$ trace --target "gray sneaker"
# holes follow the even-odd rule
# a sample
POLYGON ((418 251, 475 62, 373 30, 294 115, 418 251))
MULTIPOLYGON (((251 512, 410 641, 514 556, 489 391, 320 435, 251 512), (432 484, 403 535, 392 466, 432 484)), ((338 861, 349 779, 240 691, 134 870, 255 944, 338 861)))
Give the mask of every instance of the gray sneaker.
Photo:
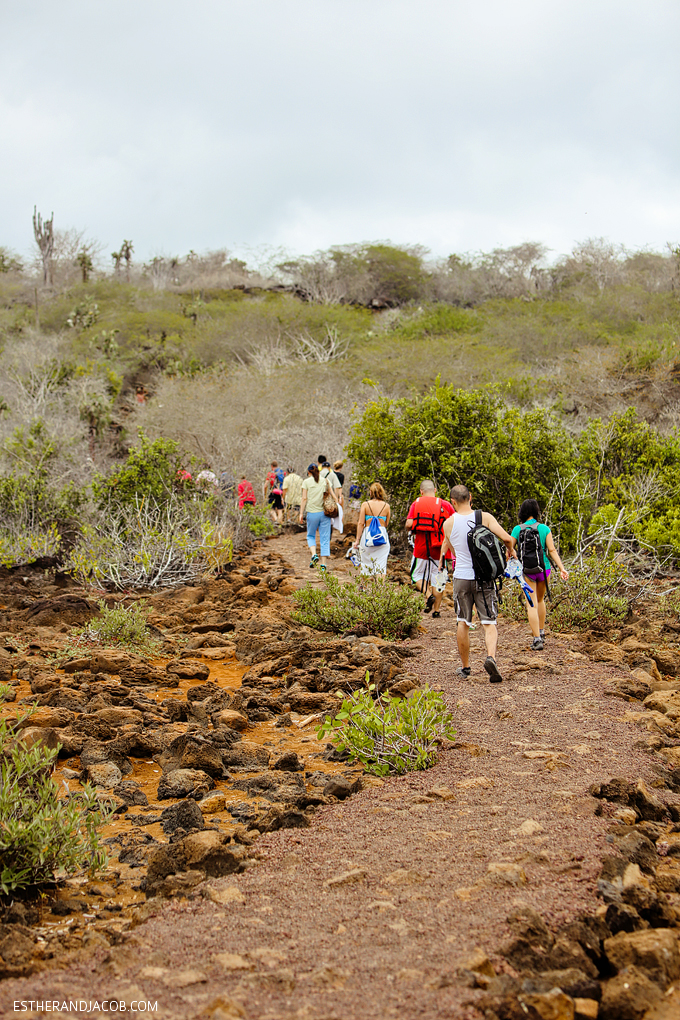
POLYGON ((466 680, 470 680, 471 671, 471 667, 464 667, 460 666, 456 671, 455 676, 457 679, 466 680))
POLYGON ((539 636, 540 637, 534 637, 531 647, 531 650, 536 650, 536 651, 544 649, 544 641, 543 637, 539 636))
POLYGON ((484 668, 488 674, 491 683, 497 683, 502 682, 503 678, 493 657, 489 656, 488 655, 484 663, 484 668))

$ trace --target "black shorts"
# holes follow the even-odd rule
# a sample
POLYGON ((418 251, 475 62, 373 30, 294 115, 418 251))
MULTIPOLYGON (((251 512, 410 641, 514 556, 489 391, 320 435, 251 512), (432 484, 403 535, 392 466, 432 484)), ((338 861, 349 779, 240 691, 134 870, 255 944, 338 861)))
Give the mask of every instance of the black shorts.
POLYGON ((282 497, 280 493, 270 492, 268 498, 268 502, 274 509, 279 510, 283 510, 283 502, 282 497))

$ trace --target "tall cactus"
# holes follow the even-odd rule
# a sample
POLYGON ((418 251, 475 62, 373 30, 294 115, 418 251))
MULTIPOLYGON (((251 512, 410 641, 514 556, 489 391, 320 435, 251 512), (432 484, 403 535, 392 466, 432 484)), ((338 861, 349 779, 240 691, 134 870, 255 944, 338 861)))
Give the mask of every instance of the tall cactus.
POLYGON ((52 283, 52 258, 54 250, 54 237, 53 226, 54 212, 51 217, 43 222, 41 214, 37 213, 37 207, 34 206, 33 221, 33 225, 35 240, 41 254, 43 269, 43 284, 47 285, 52 283))

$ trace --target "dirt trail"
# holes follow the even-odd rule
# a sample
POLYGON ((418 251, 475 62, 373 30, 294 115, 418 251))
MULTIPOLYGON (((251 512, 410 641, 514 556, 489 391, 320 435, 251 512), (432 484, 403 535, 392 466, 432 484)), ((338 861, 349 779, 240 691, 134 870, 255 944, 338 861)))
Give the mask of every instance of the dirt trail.
MULTIPOLYGON (((320 808, 310 829, 278 831, 258 839, 259 858, 242 876, 210 881, 213 890, 229 890, 221 903, 203 897, 169 902, 152 901, 141 907, 139 926, 87 963, 4 983, 0 988, 0 1014, 28 1017, 31 1011, 13 1015, 12 1000, 103 998, 157 1000, 160 1019, 246 1016, 254 1020, 360 1020, 378 1017, 420 1018, 479 1017, 469 1004, 482 993, 463 986, 454 977, 457 962, 479 945, 489 953, 499 973, 507 966, 493 950, 508 933, 505 918, 518 898, 536 907, 550 923, 570 920, 581 910, 596 911, 595 881, 605 852, 608 819, 596 817, 588 786, 614 774, 651 783, 655 777, 650 756, 632 748, 640 733, 623 720, 626 702, 603 695, 603 689, 619 671, 616 666, 592 662, 569 648, 574 642, 550 636, 543 653, 530 653, 527 626, 501 622, 498 660, 505 683, 491 686, 482 668, 482 634, 473 631, 473 675, 468 683, 457 679, 453 610, 446 603, 440 620, 425 618, 423 634, 414 643, 424 648, 408 667, 445 695, 457 718, 457 746, 442 752, 439 764, 428 772, 376 781, 346 802, 320 808)), ((278 539, 276 546, 304 581, 310 575, 304 535, 278 539)))

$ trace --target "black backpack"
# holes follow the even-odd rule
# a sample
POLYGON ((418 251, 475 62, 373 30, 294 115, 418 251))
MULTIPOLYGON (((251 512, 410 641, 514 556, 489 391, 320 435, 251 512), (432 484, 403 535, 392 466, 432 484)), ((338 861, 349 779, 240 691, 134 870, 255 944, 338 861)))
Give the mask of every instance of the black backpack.
MULTIPOLYGON (((482 510, 475 510, 475 525, 469 530, 467 538, 468 546, 472 560, 476 581, 481 588, 494 587, 498 593, 500 602, 500 591, 507 561, 505 546, 496 535, 482 524, 482 510)), ((488 611, 485 598, 485 605, 488 611)))
POLYGON ((548 598, 551 598, 547 577, 544 553, 537 524, 521 524, 517 547, 518 554, 524 573, 537 574, 542 573, 545 581, 548 598))

